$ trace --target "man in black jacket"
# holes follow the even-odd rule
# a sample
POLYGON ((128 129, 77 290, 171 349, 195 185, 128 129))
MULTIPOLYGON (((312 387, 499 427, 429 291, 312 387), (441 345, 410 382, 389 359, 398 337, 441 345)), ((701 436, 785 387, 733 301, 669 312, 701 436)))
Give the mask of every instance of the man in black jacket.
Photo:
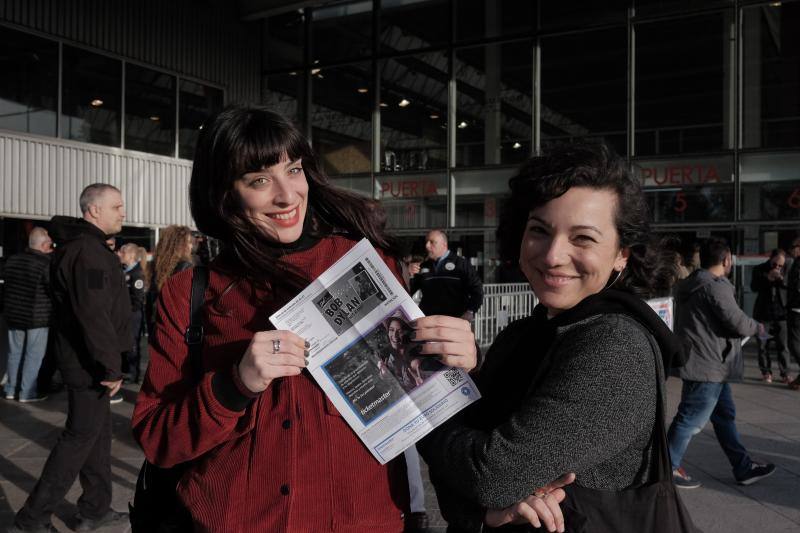
POLYGON ((753 268, 751 282, 751 290, 757 294, 753 312, 753 318, 765 324, 768 332, 772 337, 766 341, 757 338, 759 367, 764 381, 768 383, 772 383, 772 372, 769 345, 770 341, 774 341, 781 381, 785 383, 789 383, 787 355, 787 317, 783 294, 786 288, 784 279, 786 255, 782 249, 776 249, 771 252, 769 260, 753 268))
POLYGON ((131 335, 129 329, 130 302, 119 260, 103 241, 121 230, 125 212, 121 192, 109 184, 94 184, 85 188, 79 199, 83 219, 57 216, 51 220, 51 233, 57 245, 51 272, 51 280, 55 312, 52 329, 55 336, 55 350, 64 382, 67 387, 69 404, 66 427, 49 456, 38 482, 15 519, 14 531, 51 531, 50 515, 79 475, 83 493, 77 502, 78 508, 74 526, 75 531, 88 531, 111 524, 124 525, 128 514, 114 512, 110 507, 112 491, 110 461, 111 437, 111 418, 109 398, 117 393, 122 383, 121 352, 127 349, 131 335))
POLYGON ((50 290, 50 258, 53 242, 44 228, 35 226, 30 233, 28 249, 9 258, 5 268, 5 295, 4 312, 9 329, 8 380, 5 386, 5 398, 10 400, 15 398, 19 387, 19 402, 34 402, 46 399, 46 391, 37 391, 37 378, 47 347, 47 342, 52 313, 52 306, 50 290))
POLYGON ((413 276, 411 280, 411 293, 413 294, 418 290, 422 290, 421 310, 427 315, 445 315, 457 317, 472 321, 483 301, 482 283, 478 275, 466 258, 457 256, 449 252, 447 237, 442 230, 431 230, 426 237, 426 249, 429 255, 427 260, 420 265, 419 270, 409 271, 413 276))

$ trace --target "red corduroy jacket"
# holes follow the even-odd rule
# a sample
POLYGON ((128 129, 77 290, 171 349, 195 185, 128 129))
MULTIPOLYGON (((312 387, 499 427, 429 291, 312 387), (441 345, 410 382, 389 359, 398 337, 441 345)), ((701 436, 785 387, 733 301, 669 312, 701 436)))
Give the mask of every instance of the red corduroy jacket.
MULTIPOLYGON (((228 381, 234 364, 238 362, 256 331, 273 329, 267 318, 286 301, 261 303, 264 296, 245 281, 231 285, 233 279, 214 270, 212 264, 204 312, 205 339, 202 354, 203 379, 196 385, 183 336, 189 320, 189 298, 192 270, 180 272, 167 281, 160 296, 156 328, 150 344, 150 362, 133 416, 133 432, 149 461, 164 468, 190 459, 193 464, 178 486, 178 494, 193 516, 196 530, 220 532, 402 532, 402 514, 408 508, 408 488, 403 455, 383 467, 373 457, 308 374, 276 380, 241 411, 225 407, 212 381, 218 372, 228 381)), ((322 240, 310 249, 290 254, 285 258, 314 279, 356 244, 351 240, 335 235, 322 240)), ((395 260, 383 256, 390 268, 400 277, 395 260)))

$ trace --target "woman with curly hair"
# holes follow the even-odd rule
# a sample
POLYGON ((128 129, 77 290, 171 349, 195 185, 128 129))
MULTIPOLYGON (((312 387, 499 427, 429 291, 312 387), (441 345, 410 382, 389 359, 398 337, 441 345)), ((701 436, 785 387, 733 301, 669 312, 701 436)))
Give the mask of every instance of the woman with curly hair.
POLYGON ((192 266, 192 252, 194 240, 191 229, 185 226, 171 225, 161 231, 159 241, 155 251, 154 264, 154 284, 159 291, 170 276, 192 266))
MULTIPOLYGON (((680 514, 680 502, 674 490, 666 447, 663 415, 664 371, 682 356, 681 344, 643 299, 668 288, 675 280, 675 263, 672 254, 653 245, 649 229, 649 210, 640 185, 622 160, 603 145, 576 144, 553 147, 528 161, 510 181, 511 194, 498 234, 506 260, 518 262, 539 302, 531 315, 507 326, 494 341, 478 378, 483 399, 438 428, 418 446, 429 467, 449 532, 478 532, 503 527, 502 531, 528 531, 543 524, 548 531, 599 532, 614 530, 621 517, 632 522, 652 510, 645 520, 680 514), (653 487, 645 496, 648 505, 629 505, 636 489, 653 487), (554 485, 547 482, 572 472, 554 485)), ((691 525, 671 522, 657 531, 691 531, 691 525)), ((636 530, 655 531, 648 526, 636 530)))

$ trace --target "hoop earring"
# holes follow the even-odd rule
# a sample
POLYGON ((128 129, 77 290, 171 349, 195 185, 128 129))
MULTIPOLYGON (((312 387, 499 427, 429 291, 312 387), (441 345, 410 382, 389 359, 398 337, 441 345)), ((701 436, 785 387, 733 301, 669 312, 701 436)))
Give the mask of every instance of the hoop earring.
POLYGON ((613 287, 615 284, 620 278, 625 269, 625 267, 623 267, 623 269, 618 271, 617 275, 613 281, 604 288, 604 290, 613 287))

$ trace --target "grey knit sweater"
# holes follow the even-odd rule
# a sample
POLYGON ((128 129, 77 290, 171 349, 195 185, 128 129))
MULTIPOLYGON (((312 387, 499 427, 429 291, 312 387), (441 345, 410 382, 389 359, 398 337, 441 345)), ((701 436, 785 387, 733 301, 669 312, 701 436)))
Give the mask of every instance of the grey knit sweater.
MULTIPOLYGON (((553 364, 532 388, 525 387, 511 412, 483 412, 476 424, 474 412, 451 420, 423 441, 420 447, 430 467, 444 515, 451 525, 466 531, 480 530, 484 509, 506 507, 525 497, 548 482, 567 472, 576 472, 578 485, 591 488, 617 490, 637 485, 647 480, 653 459, 650 444, 656 413, 656 379, 664 379, 660 354, 648 331, 633 319, 621 313, 595 316, 557 328, 547 356, 553 364)), ((521 320, 503 331, 487 357, 487 375, 482 375, 483 382, 494 383, 483 400, 491 404, 493 397, 514 392, 495 386, 505 380, 522 383, 516 375, 525 369, 519 363, 527 357, 537 357, 537 338, 531 338, 530 325, 521 320)))

